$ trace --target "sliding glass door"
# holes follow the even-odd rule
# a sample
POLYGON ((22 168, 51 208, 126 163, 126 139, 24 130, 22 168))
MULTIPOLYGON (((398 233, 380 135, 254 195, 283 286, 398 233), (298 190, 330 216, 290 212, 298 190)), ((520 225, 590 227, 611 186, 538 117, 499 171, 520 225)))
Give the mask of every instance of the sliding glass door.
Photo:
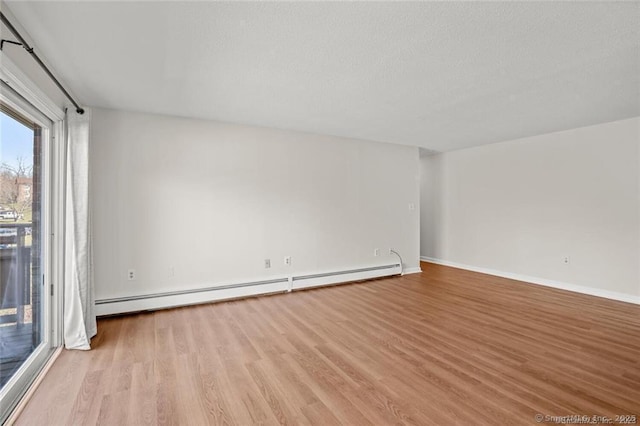
POLYGON ((0 424, 33 380, 50 355, 56 342, 52 338, 52 299, 50 289, 45 287, 45 280, 51 269, 51 239, 50 235, 51 217, 51 150, 53 122, 14 92, 4 87, 0 99, 0 424))
POLYGON ((40 227, 41 223, 42 207, 40 199, 41 176, 41 144, 42 128, 3 105, 0 115, 1 156, 0 169, 0 386, 4 386, 34 350, 41 342, 42 317, 41 290, 40 280, 42 268, 40 251, 42 231, 40 227))

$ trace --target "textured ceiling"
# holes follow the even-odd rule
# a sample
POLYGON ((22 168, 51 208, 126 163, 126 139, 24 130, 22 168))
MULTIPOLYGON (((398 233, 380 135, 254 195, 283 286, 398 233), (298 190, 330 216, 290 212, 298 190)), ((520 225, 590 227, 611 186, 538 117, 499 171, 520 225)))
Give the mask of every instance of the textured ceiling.
POLYGON ((34 41, 36 47, 82 102, 87 105, 209 119, 420 146, 440 152, 604 122, 640 115, 640 4, 636 2, 615 3, 535 2, 487 2, 403 3, 395 2, 293 3, 125 2, 8 2, 9 8, 34 41))

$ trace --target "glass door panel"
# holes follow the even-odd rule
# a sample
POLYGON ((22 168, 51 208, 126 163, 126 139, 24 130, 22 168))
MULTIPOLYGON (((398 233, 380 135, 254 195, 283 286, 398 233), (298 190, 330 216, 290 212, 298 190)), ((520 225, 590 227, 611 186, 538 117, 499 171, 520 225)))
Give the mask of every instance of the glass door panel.
POLYGON ((42 277, 42 178, 42 127, 3 104, 0 114, 0 391, 20 369, 25 362, 42 342, 43 330, 42 277))

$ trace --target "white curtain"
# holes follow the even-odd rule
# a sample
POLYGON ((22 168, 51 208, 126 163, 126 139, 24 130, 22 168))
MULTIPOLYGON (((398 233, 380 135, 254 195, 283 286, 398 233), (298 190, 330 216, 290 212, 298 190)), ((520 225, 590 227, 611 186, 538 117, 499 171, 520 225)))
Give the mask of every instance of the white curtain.
POLYGON ((81 115, 69 109, 66 118, 66 137, 65 228, 64 317, 64 342, 66 349, 90 350, 90 340, 97 332, 95 312, 91 234, 91 219, 89 199, 89 147, 91 111, 85 108, 85 113, 81 115))

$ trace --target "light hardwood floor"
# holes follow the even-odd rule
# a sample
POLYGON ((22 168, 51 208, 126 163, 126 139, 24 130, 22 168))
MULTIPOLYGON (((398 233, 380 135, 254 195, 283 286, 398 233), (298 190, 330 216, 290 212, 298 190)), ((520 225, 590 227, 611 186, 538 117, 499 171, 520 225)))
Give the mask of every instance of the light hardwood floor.
POLYGON ((92 352, 63 351, 16 423, 24 425, 151 424, 318 424, 380 425, 395 424, 474 424, 503 425, 536 424, 534 415, 640 415, 640 306, 571 293, 431 264, 422 263, 424 273, 366 282, 221 303, 195 306, 100 320, 92 352))

